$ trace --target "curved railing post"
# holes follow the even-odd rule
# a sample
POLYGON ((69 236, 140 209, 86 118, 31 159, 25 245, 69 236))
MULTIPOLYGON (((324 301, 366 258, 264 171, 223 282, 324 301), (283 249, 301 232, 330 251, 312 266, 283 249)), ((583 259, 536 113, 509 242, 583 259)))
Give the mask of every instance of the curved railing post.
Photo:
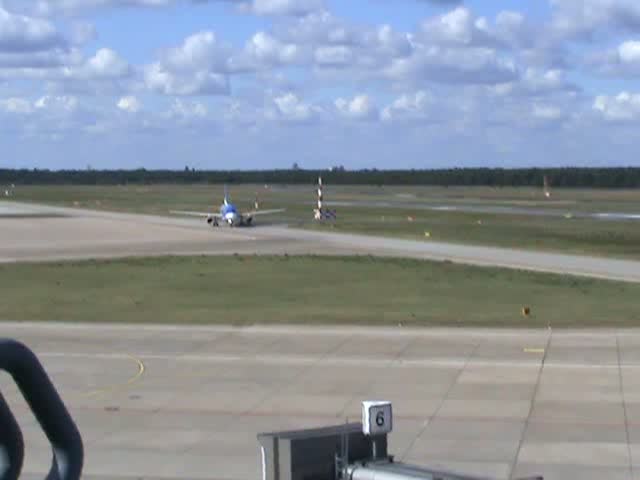
POLYGON ((54 456, 51 470, 47 476, 47 480, 79 480, 82 471, 84 454, 81 436, 75 424, 55 388, 38 359, 32 351, 21 343, 10 339, 0 339, 0 369, 4 370, 11 375, 22 393, 52 446, 54 456))
POLYGON ((0 394, 0 480, 17 480, 21 472, 24 458, 24 443, 22 433, 10 409, 1 393, 0 394))

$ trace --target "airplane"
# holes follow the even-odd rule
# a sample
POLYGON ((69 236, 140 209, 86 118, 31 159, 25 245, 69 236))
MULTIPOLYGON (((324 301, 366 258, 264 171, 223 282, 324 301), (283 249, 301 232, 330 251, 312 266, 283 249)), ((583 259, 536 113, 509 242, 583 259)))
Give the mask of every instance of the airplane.
POLYGON ((278 213, 286 211, 284 209, 258 210, 258 205, 256 200, 255 209, 249 212, 241 213, 235 205, 229 201, 226 184, 223 203, 220 208, 219 214, 211 213, 187 211, 178 211, 172 210, 170 213, 181 215, 201 217, 206 219, 207 223, 214 227, 218 227, 222 221, 231 227, 242 226, 248 226, 252 225, 253 217, 257 215, 265 215, 278 213))

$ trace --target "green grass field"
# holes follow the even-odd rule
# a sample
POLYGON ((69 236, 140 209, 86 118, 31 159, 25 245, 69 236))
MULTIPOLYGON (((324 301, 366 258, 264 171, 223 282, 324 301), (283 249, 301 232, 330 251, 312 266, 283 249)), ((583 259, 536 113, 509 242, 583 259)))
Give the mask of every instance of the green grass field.
POLYGON ((463 266, 445 262, 359 257, 317 257, 233 256, 229 257, 170 257, 40 264, 0 264, 0 289, 3 293, 0 309, 0 318, 7 320, 32 321, 59 320, 79 322, 111 322, 217 324, 253 324, 270 323, 453 326, 543 327, 640 326, 640 285, 509 270, 463 266), (531 317, 522 316, 522 306, 531 306, 531 317))
MULTIPOLYGON (((384 201, 397 204, 397 208, 357 206, 335 207, 339 216, 337 221, 319 226, 311 220, 316 186, 285 186, 241 185, 231 187, 231 197, 241 208, 250 209, 257 194, 263 209, 286 207, 287 213, 279 220, 301 228, 324 229, 400 237, 425 241, 442 241, 555 251, 626 258, 640 258, 640 221, 604 221, 589 219, 527 216, 520 214, 486 214, 421 210, 405 206, 407 202, 424 205, 461 204, 512 206, 523 208, 547 208, 563 212, 640 212, 640 190, 554 190, 552 200, 545 199, 540 189, 516 188, 461 187, 457 188, 425 187, 326 186, 326 200, 339 201, 384 201)), ((223 195, 223 188, 219 185, 197 185, 175 186, 164 185, 82 187, 76 186, 45 186, 19 187, 15 199, 19 200, 88 208, 167 215, 170 209, 189 210, 217 209, 223 195)), ((262 223, 272 221, 268 216, 258 219, 262 223)))

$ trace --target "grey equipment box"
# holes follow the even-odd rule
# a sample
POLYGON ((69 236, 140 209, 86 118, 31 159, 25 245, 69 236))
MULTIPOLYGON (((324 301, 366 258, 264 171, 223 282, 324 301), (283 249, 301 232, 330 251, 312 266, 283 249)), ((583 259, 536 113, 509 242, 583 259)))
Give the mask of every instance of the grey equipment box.
POLYGON ((384 458, 387 454, 387 439, 385 434, 372 438, 364 435, 362 423, 352 423, 314 429, 258 434, 257 438, 262 450, 262 462, 263 480, 336 480, 336 455, 340 456, 345 449, 345 439, 348 444, 348 463, 359 461, 364 461, 370 458, 373 450, 373 442, 376 442, 377 455, 384 458))

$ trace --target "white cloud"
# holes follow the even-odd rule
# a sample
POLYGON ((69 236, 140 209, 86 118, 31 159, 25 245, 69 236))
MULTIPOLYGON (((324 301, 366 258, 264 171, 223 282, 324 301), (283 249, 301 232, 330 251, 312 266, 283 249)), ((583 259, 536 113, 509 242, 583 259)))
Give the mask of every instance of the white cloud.
POLYGON ((295 63, 300 64, 311 64, 319 70, 341 68, 353 73, 368 71, 370 76, 385 66, 394 58, 404 57, 411 53, 412 48, 409 36, 406 32, 398 32, 389 25, 369 26, 362 26, 351 24, 326 11, 312 14, 277 26, 273 35, 279 41, 287 45, 296 45, 295 63))
POLYGON ((635 64, 640 63, 640 41, 627 41, 618 46, 618 54, 621 62, 626 63, 633 63, 635 64))
POLYGON ((640 75, 640 41, 634 40, 628 40, 619 44, 617 48, 608 50, 603 52, 598 52, 587 54, 586 64, 595 68, 596 73, 612 76, 636 76, 640 75))
POLYGON ((143 70, 143 82, 149 90, 166 95, 213 95, 228 94, 230 90, 229 78, 227 74, 229 61, 230 47, 221 43, 212 31, 201 31, 187 37, 179 46, 167 49, 160 54, 160 60, 145 66, 143 70))
POLYGON ((78 57, 79 52, 71 48, 53 24, 49 21, 28 16, 11 13, 3 7, 0 0, 0 77, 18 77, 21 69, 53 69, 68 64, 78 57))
POLYGON ((167 95, 221 95, 228 94, 230 89, 228 77, 225 75, 207 71, 202 71, 178 73, 166 69, 159 63, 154 63, 144 68, 144 81, 147 88, 154 92, 167 95))
POLYGON ((565 72, 558 69, 554 69, 543 71, 531 68, 528 68, 525 73, 522 81, 533 91, 548 90, 555 90, 560 89, 567 85, 567 82, 565 78, 565 72))
POLYGON ((250 5, 251 12, 261 15, 286 15, 303 16, 325 8, 325 2, 322 0, 253 0, 250 5))
POLYGON ((168 113, 168 116, 172 118, 179 118, 184 120, 197 119, 201 119, 207 117, 208 113, 208 109, 203 103, 196 101, 189 102, 179 99, 175 99, 172 104, 168 113))
POLYGON ((519 75, 517 67, 514 61, 499 55, 495 50, 488 48, 446 48, 435 46, 418 46, 410 57, 394 59, 389 67, 385 69, 385 74, 394 81, 407 82, 413 84, 420 84, 427 82, 473 84, 498 84, 516 80, 519 75))
POLYGON ((343 45, 337 45, 335 46, 323 46, 319 47, 315 50, 314 57, 315 63, 322 66, 348 66, 352 64, 354 60, 354 54, 351 48, 343 45))
POLYGON ((290 22, 276 26, 276 36, 290 42, 298 44, 325 45, 348 45, 353 46, 360 42, 361 33, 353 26, 338 18, 328 11, 321 11, 299 18, 294 22, 290 22))
POLYGON ((9 113, 26 114, 32 113, 34 109, 33 104, 29 101, 23 98, 11 97, 0 101, 0 107, 5 111, 9 113))
POLYGON ((81 60, 80 52, 73 50, 68 52, 56 49, 55 50, 32 52, 4 53, 0 52, 0 76, 8 70, 13 69, 33 69, 42 70, 53 69, 76 63, 81 60))
POLYGON ((427 116, 427 110, 433 101, 433 96, 423 90, 410 94, 404 94, 396 99, 393 103, 384 108, 381 116, 384 121, 403 120, 409 119, 416 120, 424 120, 427 116))
POLYGON ((555 106, 550 105, 538 104, 534 104, 532 110, 532 114, 535 118, 547 121, 554 121, 562 119, 565 115, 563 111, 559 108, 555 106))
POLYGON ((62 37, 53 25, 48 21, 23 15, 16 15, 3 8, 0 2, 0 52, 30 52, 48 50, 59 47, 63 47, 65 43, 62 37))
POLYGON ((612 121, 630 121, 637 120, 640 116, 640 94, 633 94, 625 91, 615 96, 601 95, 596 97, 593 104, 593 109, 600 114, 605 120, 612 121))
POLYGON ((78 109, 79 102, 76 96, 53 96, 47 95, 41 97, 35 102, 34 107, 40 110, 45 110, 53 112, 72 112, 78 109))
POLYGON ((430 38, 445 44, 458 44, 469 45, 481 29, 477 27, 483 25, 482 21, 477 25, 470 10, 465 7, 458 7, 452 11, 424 22, 422 26, 423 32, 430 38))
POLYGON ((410 54, 412 49, 410 39, 410 35, 406 33, 400 33, 396 31, 389 25, 382 25, 377 28, 371 47, 373 47, 381 53, 396 56, 405 56, 410 54))
POLYGON ((130 68, 128 63, 113 50, 107 48, 103 48, 98 50, 94 56, 89 58, 83 67, 77 71, 77 75, 90 78, 114 78, 126 76, 130 73, 130 68))
POLYGON ((209 2, 214 3, 232 3, 238 6, 242 11, 259 15, 277 15, 302 16, 325 8, 325 0, 5 0, 12 7, 35 15, 47 16, 60 13, 67 14, 73 14, 94 9, 115 8, 135 6, 137 7, 156 8, 166 7, 181 3, 192 3, 192 4, 209 2))
POLYGON ((141 102, 134 96, 128 95, 130 96, 121 97, 116 104, 118 108, 126 112, 131 113, 136 113, 141 110, 142 106, 141 102))
POLYGON ((284 65, 294 64, 302 59, 302 52, 299 46, 295 44, 282 42, 271 34, 260 31, 253 35, 250 40, 246 43, 243 51, 238 55, 229 59, 229 67, 232 72, 252 71, 263 68, 271 68, 284 65))
POLYGON ((543 70, 534 68, 527 68, 519 78, 513 81, 488 86, 490 94, 500 97, 513 96, 546 96, 562 92, 562 93, 573 94, 579 91, 579 87, 568 80, 564 70, 556 69, 543 70))
POLYGON ((273 98, 274 109, 267 109, 266 114, 267 118, 273 118, 295 123, 307 123, 315 119, 322 112, 321 108, 310 103, 306 103, 296 94, 292 92, 288 92, 273 98))
POLYGON ((215 71, 221 73, 227 71, 227 64, 230 53, 230 47, 220 42, 214 32, 210 31, 201 31, 187 37, 180 46, 169 49, 162 54, 162 62, 166 68, 176 71, 189 71, 204 70, 215 71))
POLYGON ((640 4, 635 0, 551 0, 553 11, 552 27, 554 32, 562 37, 585 38, 590 37, 599 30, 608 29, 623 29, 633 31, 640 29, 640 4))
POLYGON ((369 120, 377 118, 378 114, 378 111, 372 99, 367 94, 360 94, 349 100, 350 99, 339 98, 334 102, 335 106, 339 113, 346 117, 361 120, 369 120))

